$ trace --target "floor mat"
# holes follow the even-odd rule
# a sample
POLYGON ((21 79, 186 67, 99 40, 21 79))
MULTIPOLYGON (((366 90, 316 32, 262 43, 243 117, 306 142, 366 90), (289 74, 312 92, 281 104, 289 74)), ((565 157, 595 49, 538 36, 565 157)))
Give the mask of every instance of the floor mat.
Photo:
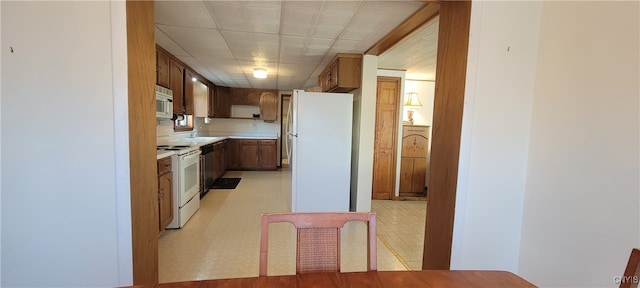
POLYGON ((213 184, 210 188, 211 189, 235 189, 239 182, 240 182, 241 178, 218 178, 213 184))

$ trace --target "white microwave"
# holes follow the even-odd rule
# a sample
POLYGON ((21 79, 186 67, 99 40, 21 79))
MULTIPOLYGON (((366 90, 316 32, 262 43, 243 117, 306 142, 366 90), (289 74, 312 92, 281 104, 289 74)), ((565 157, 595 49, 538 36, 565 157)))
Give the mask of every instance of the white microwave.
POLYGON ((169 119, 173 118, 173 94, 172 90, 166 88, 158 85, 156 85, 156 117, 159 118, 169 119))

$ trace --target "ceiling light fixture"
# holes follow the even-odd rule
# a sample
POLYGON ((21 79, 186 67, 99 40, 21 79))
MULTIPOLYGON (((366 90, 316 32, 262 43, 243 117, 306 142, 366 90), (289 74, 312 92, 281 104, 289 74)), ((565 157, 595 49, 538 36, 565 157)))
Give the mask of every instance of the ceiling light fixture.
POLYGON ((267 77, 267 73, 266 69, 260 68, 254 68, 253 75, 256 78, 263 79, 267 77))

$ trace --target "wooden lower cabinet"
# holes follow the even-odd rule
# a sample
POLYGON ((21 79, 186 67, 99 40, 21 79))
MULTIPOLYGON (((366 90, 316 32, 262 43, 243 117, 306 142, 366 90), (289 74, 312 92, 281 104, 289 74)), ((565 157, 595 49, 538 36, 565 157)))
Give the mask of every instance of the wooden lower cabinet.
POLYGON ((277 147, 275 139, 258 140, 252 139, 230 139, 227 144, 227 170, 273 170, 277 169, 277 147))
POLYGON ((239 140, 235 139, 229 139, 227 142, 227 169, 230 170, 236 170, 240 169, 240 163, 238 150, 239 140))
POLYGON ((225 141, 216 142, 213 147, 214 158, 213 169, 213 178, 216 179, 223 176, 227 170, 227 144, 228 140, 223 140, 225 141))
POLYGON ((277 151, 276 140, 259 140, 258 142, 259 146, 258 151, 258 167, 261 169, 270 169, 274 170, 277 169, 277 151))
POLYGON ((173 204, 172 189, 173 185, 172 168, 171 169, 172 162, 171 157, 168 157, 157 160, 158 180, 158 194, 159 216, 159 232, 164 231, 166 226, 173 220, 173 204))
POLYGON ((412 125, 403 125, 403 132, 400 174, 400 186, 399 188, 400 196, 426 196, 426 181, 428 170, 429 132, 430 126, 412 125))

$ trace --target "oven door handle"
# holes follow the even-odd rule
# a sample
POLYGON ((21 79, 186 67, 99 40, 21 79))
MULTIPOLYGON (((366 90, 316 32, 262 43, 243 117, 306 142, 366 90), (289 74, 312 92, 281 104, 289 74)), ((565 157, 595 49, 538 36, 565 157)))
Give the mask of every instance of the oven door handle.
POLYGON ((195 151, 187 153, 187 154, 181 156, 181 160, 185 161, 186 160, 190 160, 194 158, 198 158, 199 159, 200 152, 199 150, 195 150, 195 151))

